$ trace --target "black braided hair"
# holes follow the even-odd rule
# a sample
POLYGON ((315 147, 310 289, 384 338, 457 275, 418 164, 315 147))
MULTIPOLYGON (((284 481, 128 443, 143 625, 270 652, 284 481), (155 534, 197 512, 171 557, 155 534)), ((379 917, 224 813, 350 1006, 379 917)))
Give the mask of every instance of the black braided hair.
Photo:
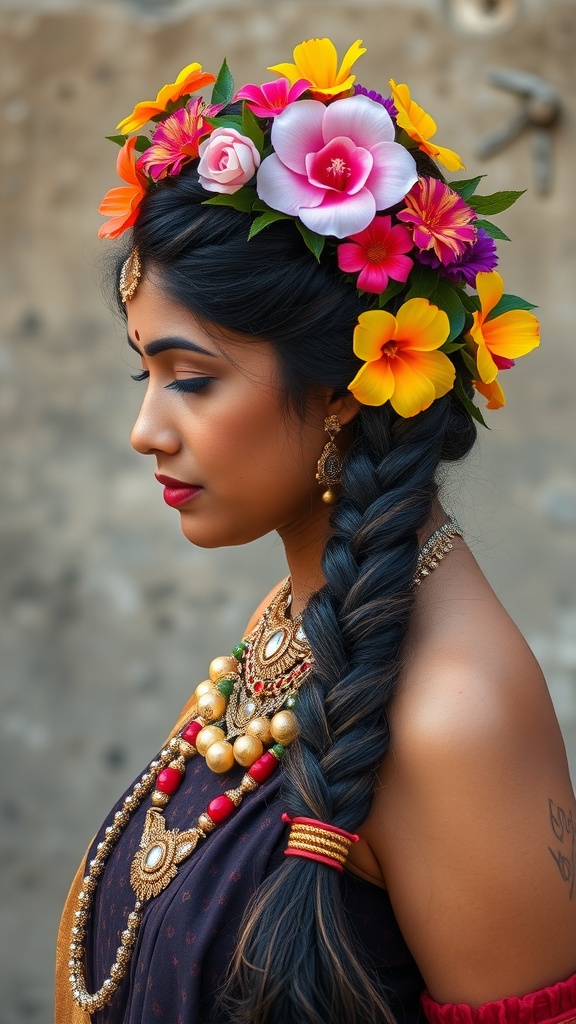
MULTIPOLYGON (((386 708, 400 677, 400 652, 414 602, 412 583, 418 552, 417 532, 430 520, 440 462, 464 457, 476 437, 474 423, 451 393, 420 414, 404 421, 388 406, 362 409, 356 419, 355 437, 345 460, 341 494, 331 517, 332 532, 323 556, 324 585, 308 602, 303 622, 313 655, 313 672, 300 691, 297 709, 300 733, 284 760, 284 806, 291 815, 311 816, 354 832, 370 812, 376 770, 391 743, 386 708)), ((334 257, 327 255, 317 264, 291 222, 276 223, 248 242, 248 216, 229 208, 202 206, 206 197, 190 164, 180 175, 163 180, 147 194, 132 234, 144 267, 152 266, 166 292, 204 323, 272 344, 278 354, 287 404, 304 415, 310 388, 319 383, 343 395, 360 365, 352 350, 352 331, 367 302, 340 274, 334 257)), ((374 971, 359 961, 343 909, 339 874, 319 864, 298 858, 288 858, 260 886, 245 916, 226 992, 227 1013, 240 1024, 376 1024, 392 1019, 386 996, 374 971)))

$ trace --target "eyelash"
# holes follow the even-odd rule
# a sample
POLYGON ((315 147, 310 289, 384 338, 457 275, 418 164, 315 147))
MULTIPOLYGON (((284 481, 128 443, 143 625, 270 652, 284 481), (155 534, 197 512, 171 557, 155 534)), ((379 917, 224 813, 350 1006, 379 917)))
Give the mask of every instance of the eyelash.
MULTIPOLYGON (((180 380, 176 380, 165 386, 167 389, 174 390, 178 392, 193 393, 201 390, 207 386, 212 382, 213 378, 209 377, 194 377, 180 380)), ((139 382, 149 379, 149 371, 143 370, 139 373, 130 375, 133 380, 139 382)))

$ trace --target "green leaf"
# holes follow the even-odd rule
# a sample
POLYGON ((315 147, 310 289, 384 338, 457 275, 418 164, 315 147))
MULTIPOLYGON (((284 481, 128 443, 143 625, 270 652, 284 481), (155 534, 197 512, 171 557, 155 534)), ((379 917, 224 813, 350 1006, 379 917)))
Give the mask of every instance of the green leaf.
POLYGON ((463 342, 453 342, 447 341, 441 346, 439 350, 445 354, 449 355, 461 349, 465 343, 463 342))
POLYGON ((242 125, 243 134, 249 138, 254 144, 261 155, 264 147, 264 133, 252 111, 250 109, 246 102, 243 102, 241 123, 242 125))
POLYGON ((143 153, 152 146, 152 142, 148 137, 143 135, 139 135, 136 139, 135 147, 134 147, 137 152, 143 153))
POLYGON ((224 127, 233 128, 242 133, 243 124, 241 115, 232 113, 228 114, 227 113, 211 117, 207 116, 203 119, 215 128, 220 128, 224 127))
POLYGON ((487 429, 490 429, 484 419, 481 412, 467 394, 461 381, 457 376, 456 378, 454 388, 456 395, 464 407, 474 419, 487 429))
POLYGON ((493 308, 485 319, 489 321, 502 314, 512 310, 531 310, 537 308, 535 305, 517 296, 510 294, 504 294, 494 308, 493 308))
POLYGON ((128 137, 127 135, 115 135, 113 136, 105 136, 106 139, 113 142, 119 146, 122 147, 125 143, 128 137))
POLYGON ((226 107, 231 101, 234 94, 234 82, 225 58, 214 85, 211 100, 212 104, 220 104, 226 107))
POLYGON ((436 305, 448 315, 450 326, 450 331, 447 341, 451 342, 461 335, 464 328, 466 316, 466 312, 458 293, 454 288, 442 281, 439 281, 438 285, 430 297, 430 301, 436 305))
POLYGON ((497 214, 509 208, 524 194, 525 190, 520 191, 500 191, 487 196, 475 196, 468 200, 470 207, 480 214, 497 214))
POLYGON ((482 228, 490 238, 510 241, 510 238, 498 226, 487 220, 481 219, 477 219, 474 223, 477 228, 482 228))
POLYGON ((461 351, 461 355, 464 362, 473 379, 478 379, 479 377, 478 369, 475 360, 469 350, 464 346, 461 351))
POLYGON ((463 200, 468 200, 474 193, 480 182, 485 175, 480 175, 474 178, 458 180, 449 182, 449 187, 460 195, 463 200))
POLYGON ((389 280, 388 285, 384 292, 378 296, 378 306, 382 308, 405 288, 405 283, 389 280))
POLYGON ((255 189, 246 186, 236 192, 231 194, 225 193, 218 193, 209 199, 204 201, 202 205, 224 206, 233 208, 241 212, 247 213, 251 213, 256 195, 255 189))
POLYGON ((257 234, 271 224, 280 220, 288 220, 292 219, 290 216, 273 210, 268 210, 253 220, 248 236, 248 240, 250 240, 257 234))
POLYGON ((406 296, 406 301, 415 297, 421 297, 428 298, 436 288, 439 280, 439 272, 430 267, 419 264, 415 264, 414 268, 410 276, 410 282, 411 286, 406 296))
POLYGON ((481 306, 479 298, 476 294, 472 295, 460 290, 460 298, 466 310, 471 313, 477 312, 480 310, 481 306))
POLYGON ((295 223, 302 236, 305 243, 319 263, 325 244, 325 236, 320 235, 306 227, 298 218, 295 223))

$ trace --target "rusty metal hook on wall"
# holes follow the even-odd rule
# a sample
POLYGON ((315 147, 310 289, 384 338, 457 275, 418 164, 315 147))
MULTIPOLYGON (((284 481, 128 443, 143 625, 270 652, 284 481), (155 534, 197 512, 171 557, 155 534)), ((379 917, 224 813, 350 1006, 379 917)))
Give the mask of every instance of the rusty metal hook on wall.
POLYGON ((496 86, 517 94, 521 100, 521 107, 512 120, 489 136, 478 146, 478 157, 487 158, 499 152, 516 139, 528 127, 533 128, 533 151, 535 163, 535 186, 538 194, 543 195, 550 193, 552 178, 552 129, 558 122, 561 111, 560 99, 556 90, 537 75, 517 69, 493 68, 488 73, 489 80, 496 86))

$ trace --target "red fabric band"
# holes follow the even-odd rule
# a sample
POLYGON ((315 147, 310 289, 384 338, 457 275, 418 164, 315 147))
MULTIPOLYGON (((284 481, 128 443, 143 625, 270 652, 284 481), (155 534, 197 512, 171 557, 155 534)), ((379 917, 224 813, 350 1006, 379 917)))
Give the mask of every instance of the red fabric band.
POLYGON ((284 812, 282 815, 282 820, 287 823, 308 825, 314 827, 319 828, 325 831, 334 833, 343 837, 349 841, 355 843, 359 841, 360 837, 356 834, 352 834, 342 829, 330 824, 324 823, 316 819, 312 819, 307 817, 291 817, 284 812))
POLYGON ((332 868, 340 872, 343 872, 343 866, 337 861, 320 854, 312 853, 314 852, 293 848, 287 848, 284 852, 285 855, 290 856, 295 856, 316 861, 332 868))
POLYGON ((570 978, 521 997, 509 997, 473 1008, 464 1003, 456 1004, 441 1004, 432 999, 428 993, 424 992, 421 999, 425 1015, 430 1024, 576 1024, 576 973, 570 978))

